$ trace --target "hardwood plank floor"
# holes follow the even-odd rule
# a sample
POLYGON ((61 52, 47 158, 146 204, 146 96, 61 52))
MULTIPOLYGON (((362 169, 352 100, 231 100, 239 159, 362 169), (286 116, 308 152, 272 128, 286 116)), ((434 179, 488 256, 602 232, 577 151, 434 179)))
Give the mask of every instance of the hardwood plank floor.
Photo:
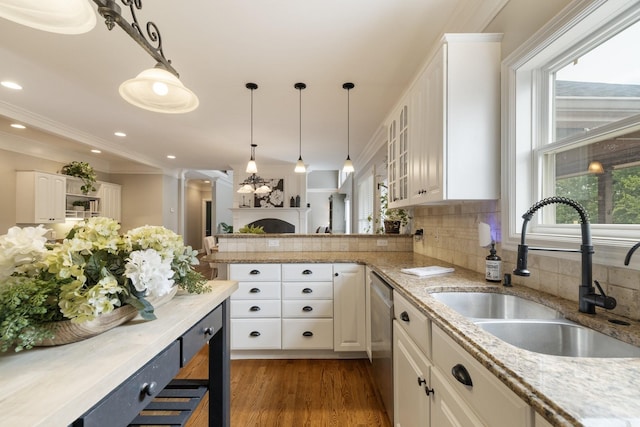
MULTIPOLYGON (((323 427, 327 426, 354 427, 391 427, 371 378, 369 361, 365 359, 347 360, 231 360, 231 427, 323 427)), ((207 355, 203 349, 180 373, 180 378, 204 378, 207 374, 207 355)), ((208 398, 198 408, 186 426, 193 427, 207 427, 206 405, 208 398)))

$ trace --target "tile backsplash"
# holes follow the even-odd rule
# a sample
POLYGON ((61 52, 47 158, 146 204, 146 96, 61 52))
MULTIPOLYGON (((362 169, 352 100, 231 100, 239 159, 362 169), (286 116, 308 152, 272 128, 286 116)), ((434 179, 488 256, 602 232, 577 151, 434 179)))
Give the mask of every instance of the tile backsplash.
MULTIPOLYGON (((496 241, 501 241, 500 232, 500 201, 483 201, 481 202, 466 202, 454 205, 422 207, 414 208, 413 217, 413 229, 424 229, 424 239, 413 243, 414 252, 436 258, 481 273, 485 273, 485 257, 489 254, 488 249, 478 246, 478 222, 490 223, 496 241)), ((532 275, 526 278, 512 275, 512 282, 517 285, 522 285, 573 301, 577 303, 581 272, 580 262, 567 260, 536 253, 529 257, 529 269, 532 275)), ((613 313, 635 320, 640 320, 640 271, 630 269, 593 264, 593 278, 599 281, 607 294, 617 299, 618 304, 613 313)), ((496 249, 503 262, 503 272, 511 272, 514 268, 517 255, 515 251, 503 250, 498 243, 496 249)))

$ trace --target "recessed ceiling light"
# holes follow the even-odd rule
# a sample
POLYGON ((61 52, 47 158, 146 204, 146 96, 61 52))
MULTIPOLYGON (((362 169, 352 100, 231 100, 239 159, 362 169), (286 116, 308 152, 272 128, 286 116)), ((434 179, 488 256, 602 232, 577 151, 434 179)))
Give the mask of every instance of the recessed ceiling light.
POLYGON ((14 123, 10 125, 12 127, 18 129, 26 129, 26 127, 24 125, 16 123, 14 123))
POLYGON ((167 158, 170 159, 174 159, 177 157, 174 155, 167 155, 167 158))
POLYGON ((126 133, 118 131, 119 132, 115 132, 114 135, 120 137, 126 137, 126 133))
POLYGON ((101 152, 101 150, 96 149, 92 149, 91 152, 93 153, 100 154, 101 152))
POLYGON ((21 90, 23 89, 22 86, 17 83, 10 81, 4 81, 0 82, 1 85, 7 88, 15 90, 21 90))
POLYGON ((205 180, 203 181, 205 184, 209 184, 211 182, 209 180, 205 180))

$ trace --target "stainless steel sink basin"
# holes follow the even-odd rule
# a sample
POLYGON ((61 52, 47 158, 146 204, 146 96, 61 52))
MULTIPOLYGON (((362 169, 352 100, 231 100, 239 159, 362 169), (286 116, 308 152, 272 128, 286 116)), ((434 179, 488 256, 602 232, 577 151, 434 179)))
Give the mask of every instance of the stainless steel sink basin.
POLYGON ((476 322, 481 328, 508 343, 517 347, 534 352, 559 356, 609 358, 640 357, 640 348, 626 343, 591 329, 567 320, 482 320, 476 322))
POLYGON ((556 319, 564 317, 558 311, 545 305, 516 296, 504 294, 484 292, 443 292, 430 294, 432 297, 441 302, 460 314, 471 319, 556 319))

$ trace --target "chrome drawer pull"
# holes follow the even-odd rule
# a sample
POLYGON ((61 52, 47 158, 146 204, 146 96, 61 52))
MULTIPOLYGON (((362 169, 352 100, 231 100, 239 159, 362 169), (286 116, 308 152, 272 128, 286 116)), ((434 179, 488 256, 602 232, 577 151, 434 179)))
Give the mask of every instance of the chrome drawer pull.
POLYGON ((311 275, 312 273, 312 271, 308 269, 306 269, 301 273, 304 275, 311 275))
POLYGON ((262 291, 258 288, 251 288, 249 292, 250 293, 259 293, 262 291))
POLYGON ((255 312, 260 311, 261 308, 258 306, 252 306, 251 308, 250 306, 250 311, 255 312))
POLYGON ((313 292, 313 290, 309 288, 304 288, 302 291, 302 293, 307 294, 309 294, 313 292))
POLYGON ((256 331, 252 331, 249 335, 252 337, 259 337, 261 335, 260 332, 256 331))
POLYGON ((452 368, 451 372, 454 377, 458 381, 464 385, 472 387, 473 385, 471 377, 469 373, 465 367, 461 364, 457 364, 452 368))
POLYGON ((301 309, 305 312, 311 312, 313 309, 314 308, 310 306, 306 306, 301 309))
POLYGON ((310 331, 304 331, 302 335, 306 337, 312 337, 313 335, 314 334, 310 331))
POLYGON ((204 335, 208 335, 213 336, 214 328, 210 327, 207 327, 203 329, 203 333, 204 335))
POLYGON ((259 275, 260 273, 260 271, 255 269, 253 270, 251 270, 249 274, 252 275, 259 275))

